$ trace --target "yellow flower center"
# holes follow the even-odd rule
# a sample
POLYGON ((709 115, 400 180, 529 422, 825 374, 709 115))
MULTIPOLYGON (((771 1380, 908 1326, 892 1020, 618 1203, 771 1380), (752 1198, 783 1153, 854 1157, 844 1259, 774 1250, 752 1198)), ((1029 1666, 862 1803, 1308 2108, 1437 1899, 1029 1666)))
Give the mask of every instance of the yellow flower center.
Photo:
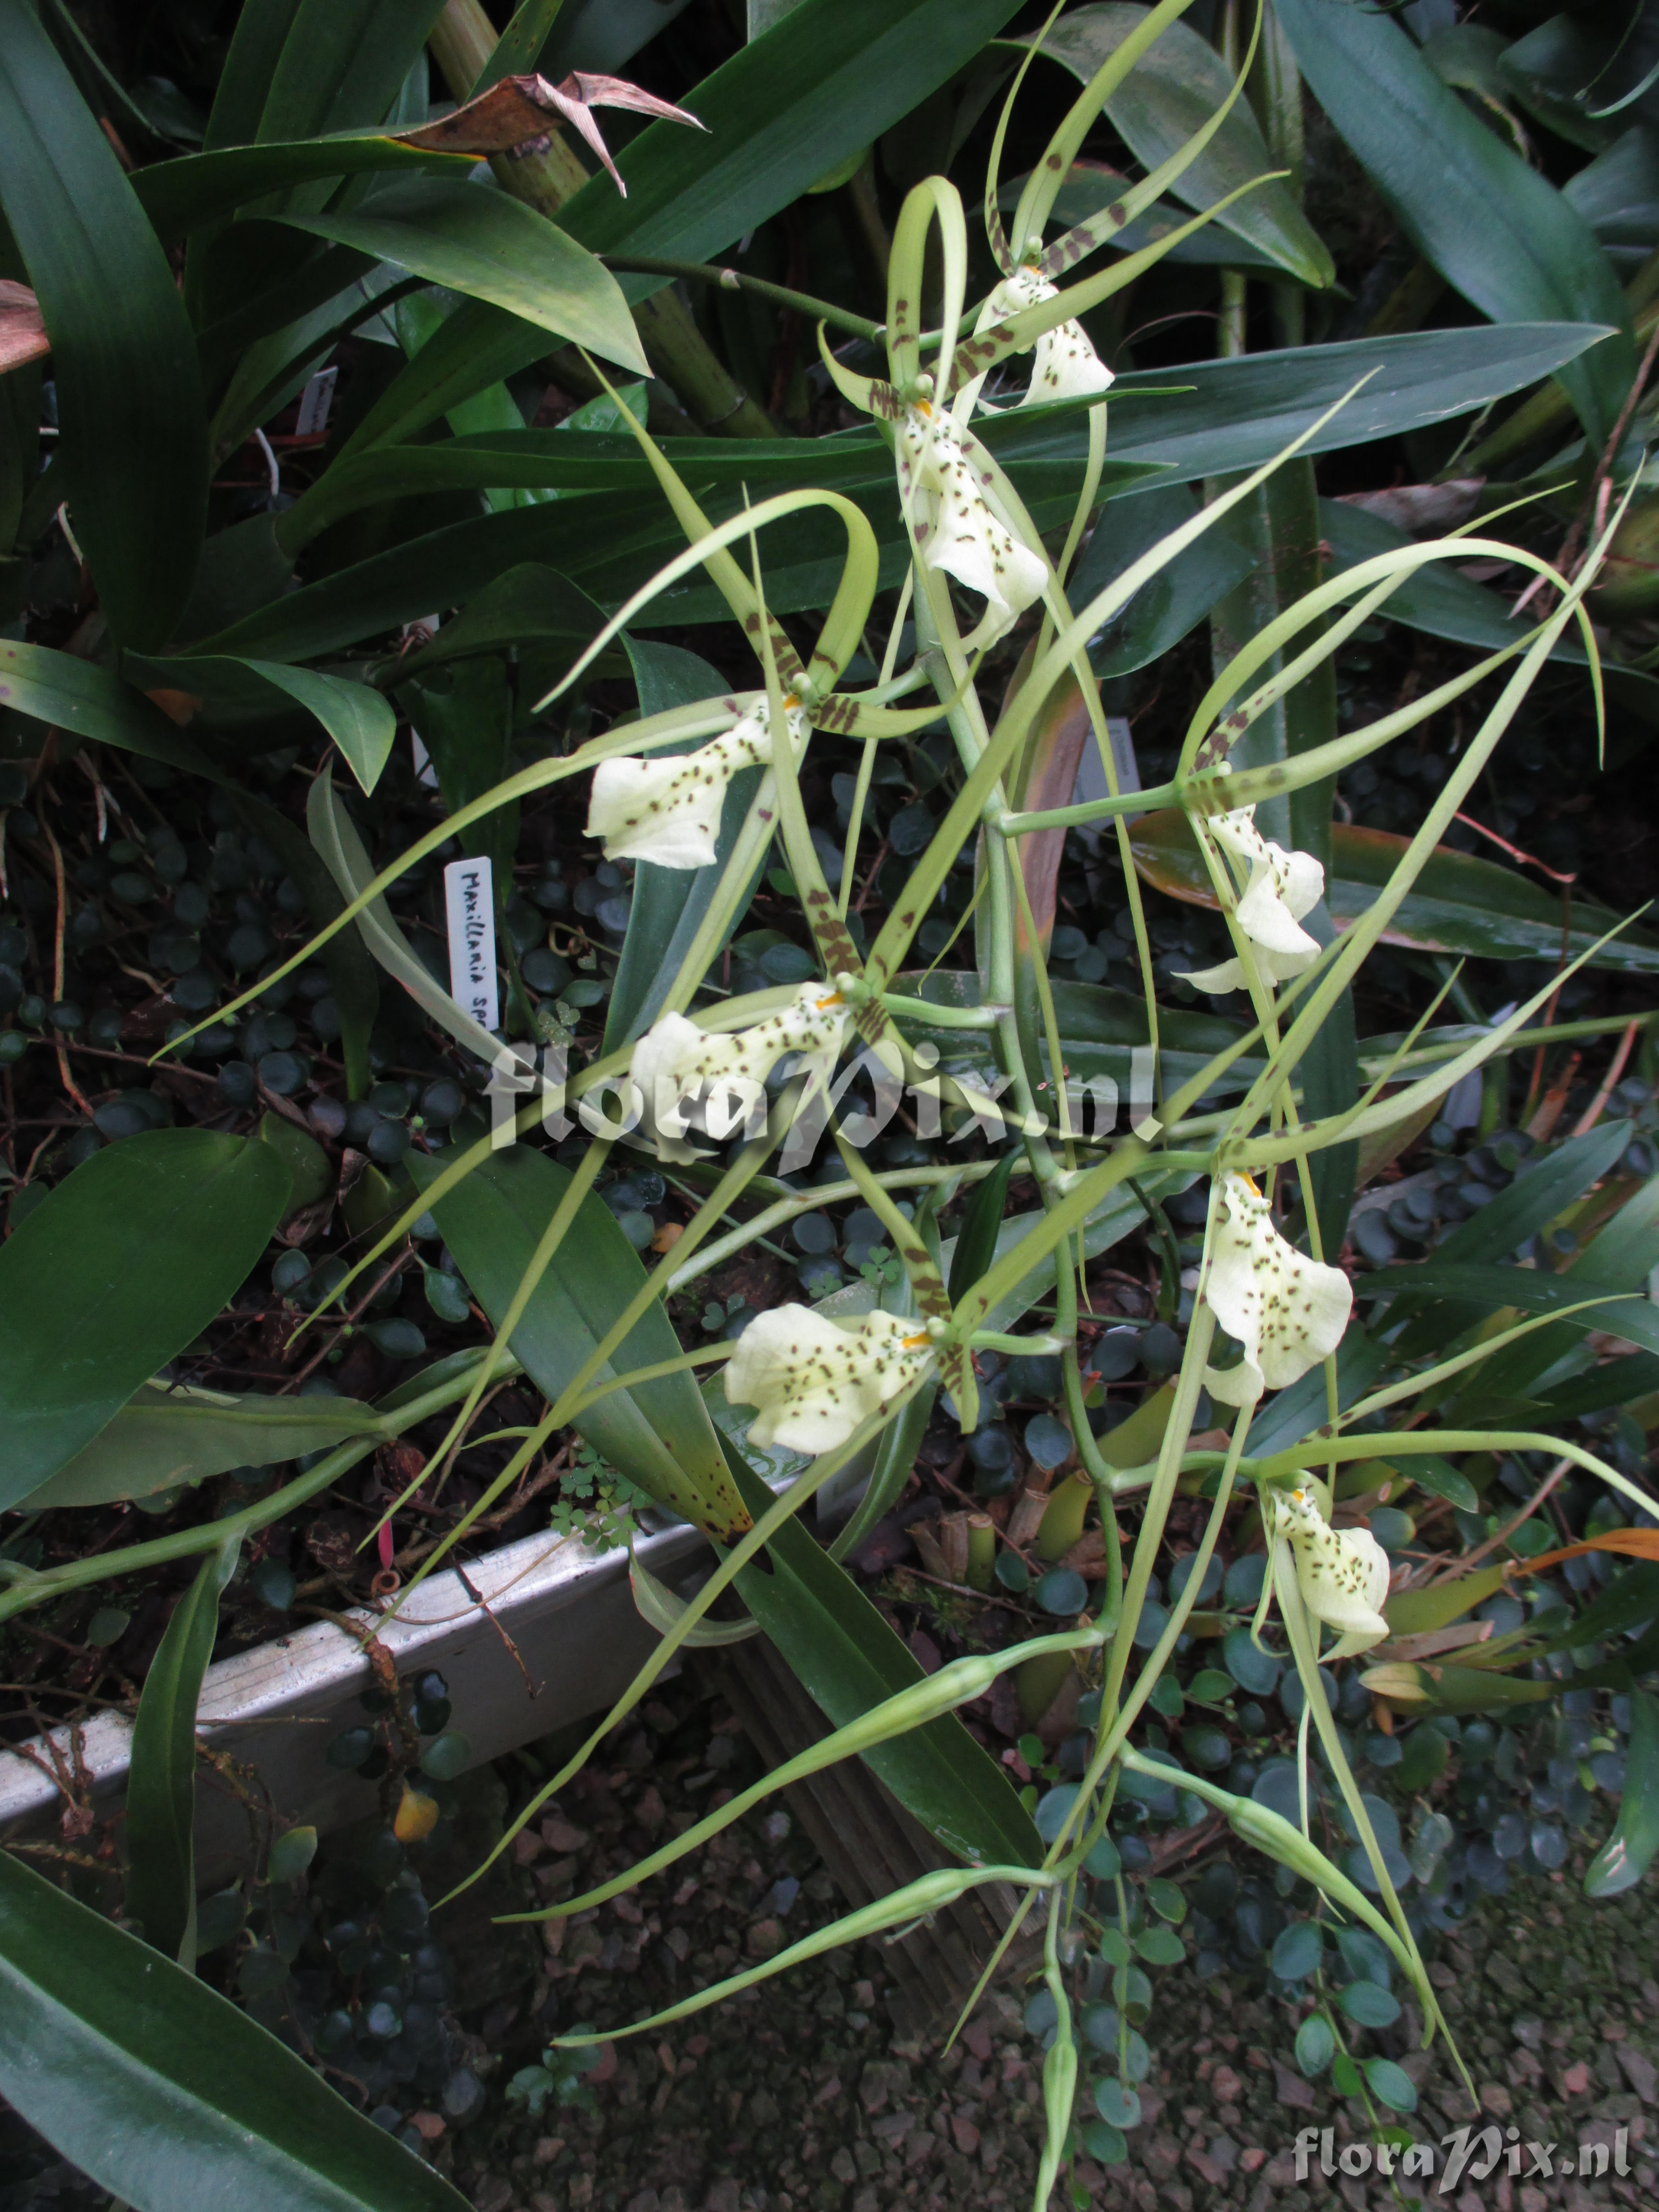
POLYGON ((907 1337, 901 1340, 901 1348, 906 1350, 915 1349, 930 1346, 932 1340, 927 1332, 907 1337))

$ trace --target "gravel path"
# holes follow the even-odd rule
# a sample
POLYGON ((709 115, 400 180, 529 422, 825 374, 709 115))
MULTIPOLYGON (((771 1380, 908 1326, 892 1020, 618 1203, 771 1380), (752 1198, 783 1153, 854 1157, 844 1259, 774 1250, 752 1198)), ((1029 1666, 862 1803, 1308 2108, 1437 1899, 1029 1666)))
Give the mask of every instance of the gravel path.
MULTIPOLYGON (((993 1991, 948 2054, 897 2044, 881 2003, 892 1954, 870 1945, 836 1954, 660 2032, 616 2042, 591 2080, 592 2106, 515 2114, 493 2093, 484 2118, 454 2141, 453 2171, 482 2212, 985 2212, 1030 2204, 1039 2132, 1041 2049, 1022 2026, 1023 1990, 993 1991)), ((1571 1869, 1486 1902, 1478 1924, 1443 1944, 1430 1968, 1481 2097, 1483 2124, 1520 2132, 1520 2175, 1498 2171, 1426 2200, 1462 2212, 1570 2212, 1623 2205, 1659 2212, 1656 2063, 1659 2052, 1659 1929, 1653 1881, 1612 1905, 1589 1905, 1571 1869), (1628 2172, 1590 2181, 1538 2176, 1527 2142, 1559 2145, 1553 2161, 1625 2129, 1628 2172)), ((1301 2128, 1334 2129, 1334 2148, 1368 2139, 1363 2112, 1288 2064, 1297 2014, 1284 2002, 1178 1972, 1162 1977, 1149 2036, 1156 2055, 1127 2166, 1076 2166, 1077 2203, 1135 2212, 1379 2208, 1412 2200, 1421 2183, 1395 2195, 1380 2176, 1295 2179, 1293 2146, 1301 2128)), ((491 2090, 537 2054, 550 2028, 623 2026, 834 1918, 834 1893, 787 1815, 775 1811, 735 1827, 653 1882, 571 1923, 494 2033, 491 2090)), ((519 1881, 547 1900, 592 1886, 757 1771, 728 1714, 676 1683, 568 1794, 526 1849, 519 1881)), ((1380 2045, 1419 2086, 1413 2136, 1436 2144, 1469 2116, 1467 2099, 1440 2050, 1419 2051, 1410 2006, 1380 2045)))
MULTIPOLYGON (((451 1959, 470 2094, 463 2109, 409 2113, 407 2122, 478 2212, 985 2212, 1030 2206, 1040 2131, 1040 2044, 1024 2027, 1024 1989, 994 1989, 948 2053, 900 2042, 884 2007, 895 1955, 881 1944, 838 1951, 663 2030, 606 2045, 598 2069, 534 2114, 505 2094, 517 2074, 554 2086, 538 2063, 551 2034, 581 2026, 620 2029, 836 1918, 835 1889, 787 1811, 764 1807, 641 1888, 569 1920, 505 1928, 494 1917, 596 1887, 758 1775, 758 1762, 721 1699, 690 1674, 665 1685, 493 1871, 434 1916, 433 1930, 451 1959)), ((1462 2212, 1659 2212, 1659 1882, 1592 1907, 1573 1868, 1521 1884, 1439 1947, 1429 1966, 1501 2150, 1516 2131, 1520 2172, 1428 2186, 1427 2204, 1462 2212), (1553 2164, 1599 2142, 1613 2152, 1623 2130, 1626 2173, 1540 2179, 1528 2143, 1556 2144, 1553 2164)), ((1334 2152, 1369 2140, 1364 2113, 1288 2063, 1298 2014, 1291 2004, 1223 1977, 1204 1983, 1179 1967, 1160 1975, 1147 2036, 1155 2054, 1128 2163, 1109 2170, 1079 2160, 1053 2200, 1107 2212, 1370 2212, 1418 2200, 1414 2185, 1312 2170, 1298 2183, 1293 2151, 1298 2130, 1332 2129, 1334 2152)), ((427 1895, 437 1898, 477 1868, 535 1765, 544 1775, 571 1747, 551 1742, 466 1778, 453 1844, 422 1864, 427 1895)), ((0 2108, 0 2212, 91 2212, 108 2199, 61 2163, 33 2173, 32 2137, 0 2108)), ((1413 2136, 1436 2145, 1471 2115, 1443 2049, 1417 2050, 1418 2019, 1412 2006, 1376 2042, 1419 2085, 1413 2136)))

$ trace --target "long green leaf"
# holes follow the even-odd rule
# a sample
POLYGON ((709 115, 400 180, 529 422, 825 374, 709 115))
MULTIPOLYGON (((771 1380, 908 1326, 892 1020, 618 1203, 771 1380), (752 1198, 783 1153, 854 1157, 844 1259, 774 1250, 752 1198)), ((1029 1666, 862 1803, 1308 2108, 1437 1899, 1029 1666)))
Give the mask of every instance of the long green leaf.
MULTIPOLYGON (((1184 366, 1178 374, 1122 375, 1114 386, 1112 446, 1119 462, 1182 483, 1271 459, 1363 377, 1370 380, 1313 442, 1320 451, 1399 434, 1462 414, 1547 374, 1595 341, 1594 331, 1557 325, 1431 332, 1184 366)), ((602 513, 574 497, 441 527, 298 591, 202 642, 213 651, 290 659, 312 659, 440 607, 453 605, 517 565, 537 562, 558 569, 607 606, 620 605, 684 544, 635 450, 610 438, 524 433, 547 450, 519 475, 503 471, 503 437, 494 434, 465 479, 478 485, 527 481, 582 489, 605 501, 602 513)), ((873 430, 812 441, 676 441, 676 465, 713 520, 740 507, 745 483, 773 489, 819 481, 848 492, 870 512, 883 541, 883 582, 896 585, 909 560, 888 455, 873 430)), ((1057 408, 988 422, 985 441, 1043 527, 1068 526, 1087 437, 1075 410, 1057 408)), ((808 516, 769 530, 763 547, 768 604, 779 612, 824 606, 833 596, 845 552, 837 526, 808 516)), ((730 611, 714 588, 688 580, 655 602, 652 617, 665 625, 726 619, 730 611)), ((464 308, 451 317, 410 366, 415 370, 451 342, 464 365, 464 308)), ((453 402, 439 396, 429 410, 399 419, 399 436, 453 402)), ((469 440, 438 449, 445 474, 455 470, 469 440)), ((510 372, 513 361, 499 357, 471 389, 510 372)), ((422 459, 410 456, 410 486, 420 488, 422 459)))
POLYGON ((538 684, 550 684, 562 675, 604 624, 605 612, 587 595, 556 571, 534 562, 513 568, 472 595, 453 619, 444 623, 428 643, 399 657, 378 672, 381 683, 422 678, 427 672, 471 658, 510 651, 535 652, 538 684))
POLYGON ((158 234, 166 241, 185 235, 202 224, 220 222, 230 210, 290 185, 318 179, 385 173, 392 176, 465 175, 472 166, 469 157, 413 148, 377 133, 268 145, 234 145, 153 164, 133 173, 131 186, 158 234))
POLYGON ((389 702, 379 692, 364 684, 277 661, 209 656, 127 656, 124 666, 146 689, 170 687, 232 708, 268 710, 272 696, 292 702, 316 718, 339 749, 365 793, 372 792, 388 757, 395 734, 396 716, 389 702))
POLYGON ((144 1385, 96 1437, 27 1499, 31 1510, 95 1505, 148 1496, 238 1468, 270 1466, 324 1449, 352 1435, 372 1433, 381 1425, 381 1415, 358 1401, 316 1396, 234 1395, 188 1386, 144 1385))
POLYGON ((562 228, 496 188, 432 176, 386 186, 350 210, 286 214, 283 222, 407 269, 410 272, 501 309, 545 332, 581 345, 641 375, 651 374, 618 281, 562 228))
MULTIPOLYGON (((682 1372, 610 1393, 575 1416, 574 1425, 605 1459, 672 1510, 719 1534, 747 1523, 693 1376, 682 1372)), ((602 1200, 590 1194, 580 1204, 569 1235, 542 1278, 513 1336, 511 1350, 550 1403, 582 1365, 645 1279, 641 1262, 602 1200)), ((568 1170, 526 1145, 495 1154, 433 1207, 441 1232, 479 1303, 499 1327, 570 1179, 568 1170)), ((679 1343, 664 1310, 653 1305, 592 1380, 597 1387, 618 1374, 678 1357, 679 1343)), ((430 1187, 440 1164, 413 1153, 407 1159, 418 1189, 430 1187)))
POLYGON ((204 1558, 190 1589, 175 1607, 146 1676, 133 1731, 126 1804, 127 1911, 149 1943, 168 1959, 193 1963, 196 1907, 193 1838, 196 1747, 195 1726, 203 1680, 216 1638, 219 1598, 235 1566, 240 1542, 234 1538, 204 1558))
POLYGON ((1632 1719, 1622 1801, 1615 1831, 1589 1867, 1584 1878, 1585 1894, 1595 1899, 1607 1899, 1636 1886, 1659 1850, 1659 1702, 1644 1690, 1631 1689, 1632 1719))
POLYGON ((138 2212, 221 2212, 228 2202, 269 2212, 465 2212, 465 2200, 441 2177, 331 2089, 317 2072, 233 2004, 7 1854, 0 1856, 0 2094, 61 2155, 138 2212))
POLYGON ((1443 1300, 1431 1320, 1419 1323, 1398 1347, 1406 1356, 1420 1356, 1491 1314, 1511 1307, 1528 1313, 1561 1313, 1564 1327, 1620 1339, 1649 1351, 1659 1352, 1659 1308, 1644 1296, 1612 1297, 1603 1303, 1585 1305, 1585 1286, 1569 1279, 1528 1268, 1474 1262, 1443 1264, 1433 1259, 1418 1265, 1381 1269, 1357 1279, 1358 1294, 1443 1300))
MULTIPOLYGON (((1184 21, 1170 23, 1104 104, 1113 126, 1150 173, 1169 160, 1204 125, 1227 99, 1234 77, 1215 47, 1184 21)), ((1218 215, 1216 221, 1306 285, 1322 288, 1334 279, 1331 255, 1284 182, 1263 184, 1218 215)), ((1215 135, 1170 189, 1194 209, 1206 210, 1251 180, 1263 178, 1276 167, 1247 100, 1236 102, 1215 135)), ((1071 70, 1085 84, 1152 11, 1127 0, 1097 0, 1066 15, 1045 32, 1040 52, 1071 70)))
POLYGON ((115 155, 27 0, 0 0, 0 204, 39 299, 51 345, 63 436, 54 466, 62 471, 76 532, 112 627, 126 643, 151 647, 165 636, 182 608, 195 570, 205 520, 209 456, 203 392, 191 327, 166 257, 115 155))
MULTIPOLYGON (((492 1065, 499 1049, 497 1039, 455 1001, 446 987, 416 955, 383 896, 374 900, 357 919, 356 932, 375 962, 398 981, 425 1012, 482 1060, 492 1065)), ((344 901, 354 897, 374 878, 374 870, 349 814, 335 796, 331 778, 321 775, 313 782, 307 803, 307 825, 313 844, 344 901)))
MULTIPOLYGON (((1090 651, 1091 665, 1102 680, 1128 674, 1159 658, 1188 635, 1249 572, 1252 556, 1240 542, 1217 528, 1200 536, 1143 586, 1090 651)), ((1075 605, 1085 605, 1170 532, 1188 522, 1196 512, 1196 498, 1183 485, 1153 486, 1114 505, 1109 529, 1095 529, 1067 583, 1068 597, 1075 605)))
POLYGON ((199 1129, 147 1131, 102 1150, 68 1176, 0 1247, 0 1506, 15 1504, 84 1448, 137 1389, 211 1322, 246 1276, 279 1221, 289 1195, 289 1170, 266 1145, 199 1129))
POLYGON ((995 1257, 1006 1206, 1007 1187, 1018 1155, 1010 1146, 990 1175, 975 1192, 955 1242, 948 1277, 948 1296, 953 1307, 987 1271, 995 1257))
POLYGON ((200 773, 217 773, 204 754, 155 705, 110 670, 51 647, 0 640, 0 702, 24 714, 131 752, 200 773))
MULTIPOLYGON (((850 1577, 815 1543, 796 1518, 787 1522, 766 1549, 769 1572, 757 1561, 738 1574, 738 1592, 833 1727, 846 1727, 871 1708, 925 1679, 916 1661, 850 1577)), ((862 1754, 872 1769, 913 1815, 945 1846, 969 1863, 1040 1864, 1042 1845, 1006 1776, 952 1713, 862 1754)), ((728 1440, 726 1449, 733 1481, 756 1518, 772 1504, 770 1494, 728 1440)))
POLYGON ((1401 26, 1389 15, 1329 0, 1276 0, 1276 13, 1292 40, 1298 64, 1326 113, 1356 155, 1413 247, 1453 286, 1496 322, 1556 319, 1612 325, 1618 334, 1559 376, 1595 447, 1604 444, 1631 386, 1638 363, 1621 287, 1587 225, 1560 192, 1474 115, 1439 78, 1401 26))
POLYGON ((269 74, 256 137, 262 144, 374 125, 386 118, 447 0, 298 0, 274 69, 269 74))

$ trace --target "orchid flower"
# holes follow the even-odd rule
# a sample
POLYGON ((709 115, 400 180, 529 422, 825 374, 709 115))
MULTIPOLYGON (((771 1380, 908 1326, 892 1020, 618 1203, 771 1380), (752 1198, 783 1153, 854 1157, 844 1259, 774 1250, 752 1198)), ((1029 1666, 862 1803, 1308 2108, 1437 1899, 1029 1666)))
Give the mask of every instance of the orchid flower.
POLYGON ((791 1304, 761 1313, 744 1329, 724 1376, 727 1401, 759 1408, 748 1436, 751 1443, 764 1449, 775 1446, 817 1455, 842 1445, 866 1421, 880 1416, 934 1356, 933 1335, 918 1321, 878 1310, 864 1315, 854 1328, 845 1328, 803 1305, 791 1304))
POLYGON ((1364 1651, 1387 1637, 1390 1628, 1381 1610, 1389 1591, 1390 1567, 1386 1552, 1367 1528, 1334 1529, 1327 1522, 1311 1490, 1299 1486, 1292 1492, 1274 1493, 1275 1548, 1281 1571, 1287 1570, 1286 1548, 1293 1555, 1296 1581, 1307 1613, 1336 1631, 1340 1640, 1325 1657, 1336 1660, 1364 1651))
MULTIPOLYGON (((1253 805, 1210 817, 1194 817, 1199 836, 1208 837, 1249 866, 1249 879, 1236 908, 1235 921, 1254 946, 1257 966, 1270 981, 1279 982, 1302 973, 1317 960, 1321 946, 1299 924, 1324 894, 1324 870, 1320 861, 1306 853, 1288 850, 1263 836, 1255 825, 1253 805)), ((1249 981, 1244 963, 1236 957, 1207 969, 1187 973, 1182 978, 1203 991, 1217 994, 1243 987, 1249 981)))
POLYGON ((1042 556, 1021 542, 991 508, 958 422, 924 396, 903 408, 898 438, 900 484, 923 565, 949 574, 987 601, 981 621, 963 643, 965 650, 988 645, 1001 636, 1043 592, 1048 572, 1042 556))
MULTIPOLYGON (((726 792, 732 777, 746 767, 771 764, 772 750, 769 702, 763 696, 725 733, 693 752, 647 758, 624 755, 602 761, 594 770, 586 834, 603 838, 606 860, 648 860, 672 869, 694 869, 714 864, 726 792)), ((799 750, 804 726, 804 714, 792 695, 785 700, 790 737, 799 750)))
MULTIPOLYGON (((1060 324, 1035 340, 1034 368, 1022 405, 1103 394, 1115 380, 1113 374, 1101 360, 1079 322, 1073 319, 1060 324)), ((1003 278, 987 300, 976 322, 976 335, 1026 309, 1055 297, 1059 289, 1036 264, 1026 263, 1003 278)))
POLYGON ((1224 1178, 1220 1214, 1202 1281, 1202 1293, 1222 1328, 1243 1346, 1243 1358, 1232 1368, 1207 1367, 1204 1381, 1212 1398, 1235 1406, 1254 1404, 1265 1389, 1285 1388, 1334 1351, 1346 1328, 1352 1301, 1352 1285, 1341 1270, 1299 1254, 1279 1233, 1273 1222, 1271 1204, 1247 1175, 1229 1171, 1224 1178))
POLYGON ((840 992, 819 981, 802 984, 793 1002, 740 1032, 710 1033, 678 1012, 663 1015, 636 1041, 630 1059, 629 1075, 641 1104, 644 1122, 661 1160, 682 1162, 702 1156, 684 1139, 689 1127, 723 1138, 742 1123, 752 1123, 763 1109, 765 1079, 784 1054, 798 1054, 797 1073, 806 1078, 800 1103, 804 1108, 828 1082, 854 1012, 840 992), (717 1101, 729 1099, 732 1109, 716 1118, 717 1101))

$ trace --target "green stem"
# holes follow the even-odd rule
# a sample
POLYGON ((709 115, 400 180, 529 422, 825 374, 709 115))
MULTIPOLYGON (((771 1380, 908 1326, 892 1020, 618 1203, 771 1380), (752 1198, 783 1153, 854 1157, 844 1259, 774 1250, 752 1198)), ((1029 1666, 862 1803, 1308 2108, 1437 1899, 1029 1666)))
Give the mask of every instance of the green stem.
POLYGON ((807 315, 872 343, 881 340, 885 327, 830 301, 721 265, 638 256, 604 254, 599 257, 613 272, 659 275, 685 281, 714 284, 723 289, 744 291, 807 315))

